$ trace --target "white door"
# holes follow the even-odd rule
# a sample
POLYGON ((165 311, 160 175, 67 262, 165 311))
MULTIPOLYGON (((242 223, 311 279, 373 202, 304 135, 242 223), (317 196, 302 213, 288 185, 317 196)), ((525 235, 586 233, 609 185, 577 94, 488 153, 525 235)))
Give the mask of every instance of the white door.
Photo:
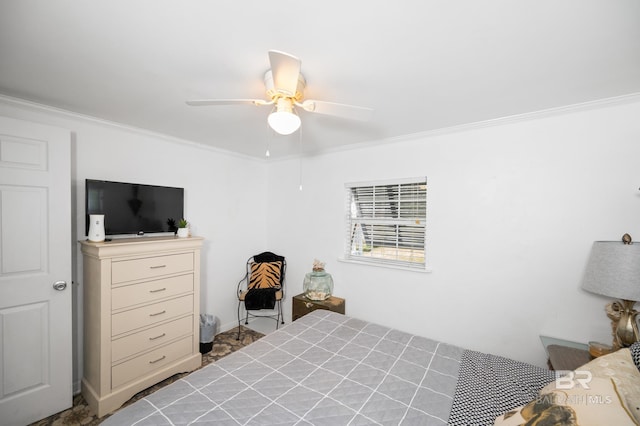
POLYGON ((0 425, 24 425, 68 408, 72 405, 72 333, 71 248, 70 151, 70 133, 62 129, 8 118, 0 116, 0 425))

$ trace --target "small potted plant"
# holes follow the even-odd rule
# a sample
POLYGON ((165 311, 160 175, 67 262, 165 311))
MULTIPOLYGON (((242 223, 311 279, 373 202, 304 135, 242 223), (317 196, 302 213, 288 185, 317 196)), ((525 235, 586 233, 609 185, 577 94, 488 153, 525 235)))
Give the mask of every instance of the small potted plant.
POLYGON ((188 221, 183 218, 178 221, 178 225, 177 236, 183 238, 183 237, 187 237, 189 236, 188 221))

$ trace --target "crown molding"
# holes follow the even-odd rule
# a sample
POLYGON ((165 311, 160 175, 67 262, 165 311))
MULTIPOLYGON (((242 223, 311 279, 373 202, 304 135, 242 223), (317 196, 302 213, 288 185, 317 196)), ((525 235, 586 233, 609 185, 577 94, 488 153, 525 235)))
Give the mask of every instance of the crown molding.
POLYGON ((50 106, 14 97, 0 93, 0 101, 19 108, 56 115, 62 118, 79 120, 89 123, 123 130, 175 143, 261 163, 287 161, 300 158, 345 151, 356 150, 374 146, 427 139, 445 135, 461 133, 484 128, 488 128, 530 121, 597 109, 640 102, 640 92, 629 94, 531 112, 519 114, 493 119, 430 130, 397 136, 372 140, 341 146, 288 155, 278 158, 261 158, 214 147, 204 144, 144 129, 50 106))
MULTIPOLYGON (((501 126, 559 116, 591 110, 640 102, 640 92, 564 106, 487 120, 408 134, 375 140, 307 152, 302 156, 312 156, 344 151, 355 150, 373 146, 420 140, 446 135, 461 133, 479 129, 501 126)), ((275 161, 297 158, 297 156, 289 156, 275 161)))
POLYGON ((0 93, 0 101, 11 106, 25 110, 53 115, 63 119, 69 119, 110 128, 118 129, 148 137, 159 139, 169 142, 209 151, 221 154, 259 162, 265 161, 261 158, 258 158, 244 154, 226 150, 208 145, 141 128, 71 111, 19 98, 14 97, 0 93))

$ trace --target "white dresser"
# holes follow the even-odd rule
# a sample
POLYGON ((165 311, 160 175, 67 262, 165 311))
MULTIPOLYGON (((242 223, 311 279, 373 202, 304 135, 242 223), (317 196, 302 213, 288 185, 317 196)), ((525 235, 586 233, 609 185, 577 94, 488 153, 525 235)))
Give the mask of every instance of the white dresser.
POLYGON ((199 335, 200 251, 204 239, 197 237, 181 238, 173 237, 146 237, 95 243, 81 240, 83 257, 84 329, 84 376, 82 380, 82 393, 91 408, 100 417, 113 411, 138 392, 179 372, 192 371, 200 366, 199 335))

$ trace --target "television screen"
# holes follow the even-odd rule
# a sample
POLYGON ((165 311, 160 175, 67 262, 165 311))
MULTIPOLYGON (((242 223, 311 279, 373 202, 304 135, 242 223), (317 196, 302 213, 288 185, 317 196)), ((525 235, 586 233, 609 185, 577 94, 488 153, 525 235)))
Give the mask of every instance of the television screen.
POLYGON ((86 234, 88 234, 89 222, 89 214, 104 214, 105 235, 163 233, 176 231, 178 221, 183 218, 184 194, 183 188, 139 184, 86 179, 85 205, 86 209, 86 234))

